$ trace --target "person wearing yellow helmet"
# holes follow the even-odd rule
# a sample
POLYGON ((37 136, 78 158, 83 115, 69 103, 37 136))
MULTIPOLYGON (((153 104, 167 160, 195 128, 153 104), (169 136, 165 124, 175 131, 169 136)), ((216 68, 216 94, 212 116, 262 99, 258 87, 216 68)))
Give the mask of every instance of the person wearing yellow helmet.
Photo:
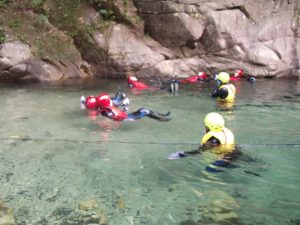
POLYGON ((204 136, 203 136, 201 140, 201 144, 197 150, 172 153, 167 159, 176 159, 185 157, 189 155, 192 155, 200 153, 205 150, 212 149, 218 155, 224 156, 234 151, 234 135, 229 129, 225 127, 225 123, 224 119, 220 114, 215 112, 210 112, 212 113, 207 114, 204 120, 206 132, 204 136))
POLYGON ((233 102, 235 97, 236 90, 234 85, 229 83, 230 79, 230 75, 228 73, 224 72, 220 72, 217 76, 217 81, 218 85, 217 86, 212 93, 212 97, 216 97, 217 98, 219 102, 233 102))
POLYGON ((208 114, 207 115, 204 120, 206 129, 206 134, 202 137, 201 144, 202 145, 207 145, 206 148, 209 147, 213 147, 219 145, 233 145, 234 143, 234 136, 232 132, 228 129, 225 126, 225 122, 223 118, 220 114, 213 112, 212 112, 208 114))

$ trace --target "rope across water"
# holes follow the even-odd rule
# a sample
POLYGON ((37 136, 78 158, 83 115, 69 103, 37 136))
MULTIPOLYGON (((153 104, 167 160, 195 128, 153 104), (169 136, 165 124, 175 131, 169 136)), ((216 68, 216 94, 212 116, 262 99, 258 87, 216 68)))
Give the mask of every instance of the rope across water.
MULTIPOLYGON (((84 140, 66 139, 68 138, 60 139, 56 139, 36 138, 32 138, 12 137, 0 137, 0 141, 10 140, 19 141, 26 141, 47 142, 57 142, 88 143, 107 143, 128 144, 134 144, 155 145, 179 145, 194 146, 198 146, 199 144, 200 143, 190 142, 166 142, 142 141, 134 141, 114 140, 105 141, 103 140, 84 140)), ((236 144, 239 146, 260 146, 264 147, 269 146, 292 146, 296 147, 300 146, 300 143, 271 143, 259 144, 252 143, 250 144, 244 143, 240 144, 236 144)))

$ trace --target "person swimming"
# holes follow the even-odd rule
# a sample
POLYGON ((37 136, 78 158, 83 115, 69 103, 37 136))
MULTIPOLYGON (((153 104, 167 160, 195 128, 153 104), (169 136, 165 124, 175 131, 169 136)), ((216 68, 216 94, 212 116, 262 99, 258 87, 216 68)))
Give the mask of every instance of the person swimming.
POLYGON ((130 88, 135 88, 139 90, 142 90, 151 88, 150 86, 142 82, 138 81, 138 79, 134 76, 129 75, 127 78, 127 83, 130 88))
POLYGON ((112 98, 111 98, 113 105, 117 107, 122 108, 123 111, 127 111, 129 110, 129 106, 130 102, 129 98, 127 98, 125 93, 120 91, 118 92, 117 92, 115 96, 112 98))
POLYGON ((167 159, 173 160, 183 158, 187 156, 194 155, 201 153, 204 151, 209 150, 213 151, 219 158, 210 165, 206 167, 206 170, 210 172, 220 172, 217 167, 228 167, 232 166, 231 161, 237 157, 239 153, 236 151, 235 140, 233 133, 229 129, 225 127, 225 123, 224 119, 220 114, 215 112, 210 112, 212 113, 207 114, 204 120, 206 133, 204 135, 201 140, 199 148, 195 150, 191 151, 184 151, 172 153, 167 159))
POLYGON ((210 77, 204 72, 198 72, 197 74, 186 78, 178 81, 181 83, 199 83, 199 82, 207 80, 210 77))
POLYGON ((224 72, 220 72, 217 76, 217 86, 213 91, 211 95, 213 97, 217 98, 218 102, 224 103, 233 102, 234 102, 236 91, 236 89, 234 85, 229 83, 230 79, 230 75, 228 73, 224 72))
POLYGON ((233 75, 230 76, 230 81, 234 81, 239 80, 241 79, 244 73, 245 72, 241 69, 236 69, 233 75))
MULTIPOLYGON (((122 111, 128 111, 130 102, 129 98, 127 98, 125 93, 120 91, 118 92, 117 92, 115 96, 111 98, 112 102, 113 105, 122 109, 122 111)), ((97 100, 95 96, 92 95, 85 98, 85 96, 81 96, 80 100, 81 104, 81 109, 83 109, 87 108, 91 110, 97 110, 98 108, 97 100)))
POLYGON ((106 93, 102 94, 97 97, 97 101, 99 106, 99 111, 101 115, 113 120, 118 121, 134 121, 138 119, 144 118, 146 116, 152 119, 154 119, 160 121, 168 121, 172 119, 168 117, 170 114, 170 112, 166 113, 167 114, 157 113, 153 112, 153 111, 146 108, 141 108, 136 111, 131 113, 127 113, 121 110, 114 106, 113 106, 112 102, 110 98, 106 93))
POLYGON ((154 119, 160 121, 168 121, 172 119, 168 116, 172 113, 168 112, 164 114, 162 113, 156 113, 153 111, 146 108, 141 108, 134 112, 130 113, 128 113, 120 109, 116 106, 114 105, 112 100, 108 94, 106 93, 102 93, 96 97, 94 96, 90 96, 86 98, 85 104, 87 109, 96 111, 98 115, 99 114, 115 121, 134 121, 145 117, 146 116, 152 119, 154 119))

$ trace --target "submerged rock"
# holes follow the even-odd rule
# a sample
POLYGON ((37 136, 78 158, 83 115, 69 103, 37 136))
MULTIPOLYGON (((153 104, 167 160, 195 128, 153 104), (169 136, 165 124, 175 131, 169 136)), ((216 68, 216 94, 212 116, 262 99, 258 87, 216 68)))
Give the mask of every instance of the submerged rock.
POLYGON ((15 221, 13 213, 13 209, 6 206, 2 203, 0 201, 0 225, 17 225, 17 223, 15 221))

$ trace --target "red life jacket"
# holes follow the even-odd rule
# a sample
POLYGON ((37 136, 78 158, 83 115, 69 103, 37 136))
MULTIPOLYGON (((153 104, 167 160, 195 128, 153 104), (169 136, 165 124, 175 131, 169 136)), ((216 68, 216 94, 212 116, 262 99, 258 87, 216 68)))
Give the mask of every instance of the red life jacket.
POLYGON ((196 75, 192 76, 180 81, 182 83, 196 83, 200 81, 198 80, 205 80, 207 76, 206 73, 202 73, 202 75, 196 75))
POLYGON ((131 84, 132 84, 134 88, 141 89, 146 89, 151 87, 146 84, 138 81, 134 81, 136 82, 131 82, 131 84))
POLYGON ((230 81, 233 81, 240 80, 240 77, 236 77, 232 76, 230 77, 230 81))
POLYGON ((100 111, 101 114, 105 112, 105 111, 110 112, 114 113, 113 114, 113 115, 108 118, 110 118, 116 121, 122 121, 128 117, 128 114, 125 112, 116 107, 103 107, 105 108, 101 108, 100 111))
POLYGON ((194 83, 198 82, 198 75, 194 75, 194 76, 189 77, 183 80, 180 80, 181 83, 194 83))

